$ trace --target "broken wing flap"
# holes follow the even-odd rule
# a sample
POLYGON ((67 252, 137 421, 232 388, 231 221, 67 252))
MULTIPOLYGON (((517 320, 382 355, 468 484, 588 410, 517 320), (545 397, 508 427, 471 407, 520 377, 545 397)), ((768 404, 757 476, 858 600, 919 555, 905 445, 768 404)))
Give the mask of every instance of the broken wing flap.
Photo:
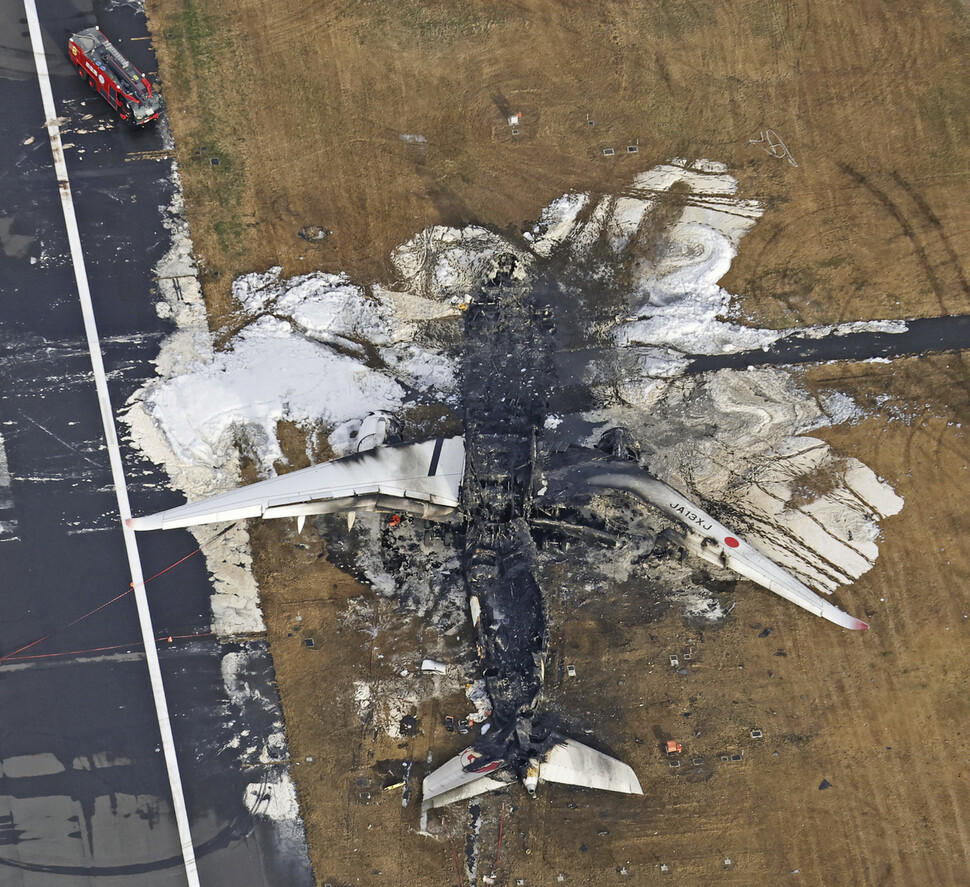
POLYGON ((408 514, 421 519, 436 521, 443 520, 454 513, 456 507, 449 505, 442 505, 420 499, 413 499, 398 495, 376 493, 358 496, 349 496, 331 500, 313 500, 301 503, 267 507, 262 513, 261 517, 270 518, 296 517, 357 511, 408 514))
POLYGON ((618 547, 619 541, 615 534, 588 525, 550 518, 538 517, 533 516, 529 521, 534 528, 551 532, 564 537, 586 541, 609 547, 618 547))
MULTIPOLYGON (((551 782, 607 791, 639 795, 644 794, 633 768, 625 763, 572 739, 561 740, 529 762, 531 766, 538 762, 538 782, 551 782)), ((426 809, 443 806, 501 788, 513 781, 514 777, 507 762, 500 760, 491 762, 476 770, 477 754, 470 748, 448 761, 425 778, 423 785, 423 804, 426 809)))

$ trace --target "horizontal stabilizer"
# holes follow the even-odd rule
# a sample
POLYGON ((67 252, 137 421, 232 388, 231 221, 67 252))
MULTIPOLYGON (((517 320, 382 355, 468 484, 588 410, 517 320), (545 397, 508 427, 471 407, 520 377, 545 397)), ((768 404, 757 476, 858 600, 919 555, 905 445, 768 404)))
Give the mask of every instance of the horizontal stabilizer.
POLYGON ((619 760, 571 739, 564 739, 545 754, 539 765, 539 781, 553 782, 610 791, 632 794, 643 794, 640 783, 632 768, 619 760))
MULTIPOLYGON (((572 739, 562 739, 547 751, 537 756, 539 782, 552 782, 630 794, 643 794, 640 784, 631 766, 572 739)), ((514 778, 503 760, 496 760, 480 765, 480 754, 469 748, 444 764, 425 778, 423 785, 423 806, 427 809, 438 807, 504 787, 514 778)), ((524 781, 531 794, 534 790, 535 784, 526 777, 524 781)))
POLYGON ((497 761, 489 764, 477 771, 469 768, 475 764, 480 756, 470 747, 448 761, 426 777, 423 783, 422 794, 424 807, 439 807, 507 786, 505 782, 488 775, 500 770, 505 762, 497 761))
POLYGON ((401 511, 432 519, 447 516, 457 507, 464 468, 464 442, 461 436, 405 445, 380 447, 262 481, 231 491, 155 514, 128 520, 128 525, 137 530, 171 529, 209 523, 225 523, 251 517, 295 517, 339 511, 401 511))

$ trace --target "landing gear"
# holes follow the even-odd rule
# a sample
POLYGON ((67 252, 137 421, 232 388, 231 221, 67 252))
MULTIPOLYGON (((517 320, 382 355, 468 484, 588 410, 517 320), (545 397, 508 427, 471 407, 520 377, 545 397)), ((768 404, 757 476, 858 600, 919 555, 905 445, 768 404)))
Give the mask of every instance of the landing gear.
POLYGON ((596 449, 607 453, 615 457, 639 463, 640 455, 640 446, 629 431, 623 428, 617 427, 605 432, 596 444, 596 449))

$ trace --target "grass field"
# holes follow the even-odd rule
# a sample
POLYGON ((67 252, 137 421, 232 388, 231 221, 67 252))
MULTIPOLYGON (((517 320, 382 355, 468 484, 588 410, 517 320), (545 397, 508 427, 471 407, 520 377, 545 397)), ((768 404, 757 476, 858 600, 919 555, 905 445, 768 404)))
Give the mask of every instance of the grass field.
MULTIPOLYGON (((720 160, 765 210, 722 284, 739 297, 741 317, 767 327, 968 313, 970 234, 970 19, 963 4, 944 2, 664 2, 365 2, 148 0, 147 4, 213 330, 231 321, 230 283, 236 275, 280 263, 288 275, 322 268, 393 287, 392 249, 428 225, 475 222, 516 235, 553 199, 572 189, 620 194, 636 174, 674 156, 720 160), (297 236, 309 224, 333 232, 318 244, 297 236)), ((611 592, 577 616, 550 608, 553 647, 577 665, 578 682, 549 686, 549 695, 580 715, 641 777, 646 797, 633 800, 562 790, 486 802, 481 845, 494 855, 500 822, 504 837, 496 884, 613 883, 867 885, 970 884, 970 770, 966 767, 970 547, 965 529, 970 391, 966 353, 882 363, 821 366, 804 371, 808 385, 844 391, 866 408, 866 419, 819 433, 843 454, 860 458, 894 486, 907 505, 885 525, 879 562, 841 598, 873 625, 867 635, 848 635, 752 589, 743 597, 742 616, 702 638, 675 615, 638 625, 634 604, 620 633, 611 592), (693 749, 715 764, 708 779, 672 772, 657 750, 657 736, 684 732, 689 710, 693 749), (674 680, 666 658, 692 645, 700 652, 687 680, 674 680), (720 753, 742 753, 742 763, 721 765, 720 753)), ((379 599, 317 557, 323 542, 296 549, 283 526, 254 529, 256 561, 315 871, 321 884, 458 884, 450 844, 417 835, 418 811, 378 785, 395 761, 443 753, 440 713, 461 696, 427 703, 418 735, 397 741, 362 727, 353 710, 353 681, 381 671, 370 642, 343 618, 350 597, 372 602, 382 650, 450 649, 418 623, 382 610, 379 599), (293 630, 297 613, 317 636, 310 654, 293 630), (361 803, 358 779, 379 786, 361 803)), ((467 808, 449 826, 460 849, 468 823, 467 808)))

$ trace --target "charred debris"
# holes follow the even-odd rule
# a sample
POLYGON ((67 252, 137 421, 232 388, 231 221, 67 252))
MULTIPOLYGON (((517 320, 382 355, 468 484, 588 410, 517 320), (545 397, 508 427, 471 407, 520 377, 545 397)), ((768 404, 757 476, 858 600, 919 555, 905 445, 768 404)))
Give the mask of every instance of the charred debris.
MULTIPOLYGON (((515 277, 515 258, 503 256, 494 275, 483 285, 465 313, 465 333, 461 369, 461 392, 464 405, 466 458, 462 497, 464 525, 464 574, 477 636, 482 672, 492 704, 492 730, 474 743, 481 765, 503 758, 515 770, 524 770, 529 759, 559 741, 551 721, 537 712, 548 648, 548 636, 543 595, 536 577, 538 544, 551 534, 573 536, 613 547, 619 541, 604 525, 594 526, 568 506, 542 502, 544 464, 571 461, 570 452, 543 453, 540 437, 549 411, 551 395, 559 382, 555 358, 557 347, 554 306, 541 298, 540 289, 515 277)), ((603 443, 609 453, 637 458, 627 436, 618 431, 605 436, 603 443)))

